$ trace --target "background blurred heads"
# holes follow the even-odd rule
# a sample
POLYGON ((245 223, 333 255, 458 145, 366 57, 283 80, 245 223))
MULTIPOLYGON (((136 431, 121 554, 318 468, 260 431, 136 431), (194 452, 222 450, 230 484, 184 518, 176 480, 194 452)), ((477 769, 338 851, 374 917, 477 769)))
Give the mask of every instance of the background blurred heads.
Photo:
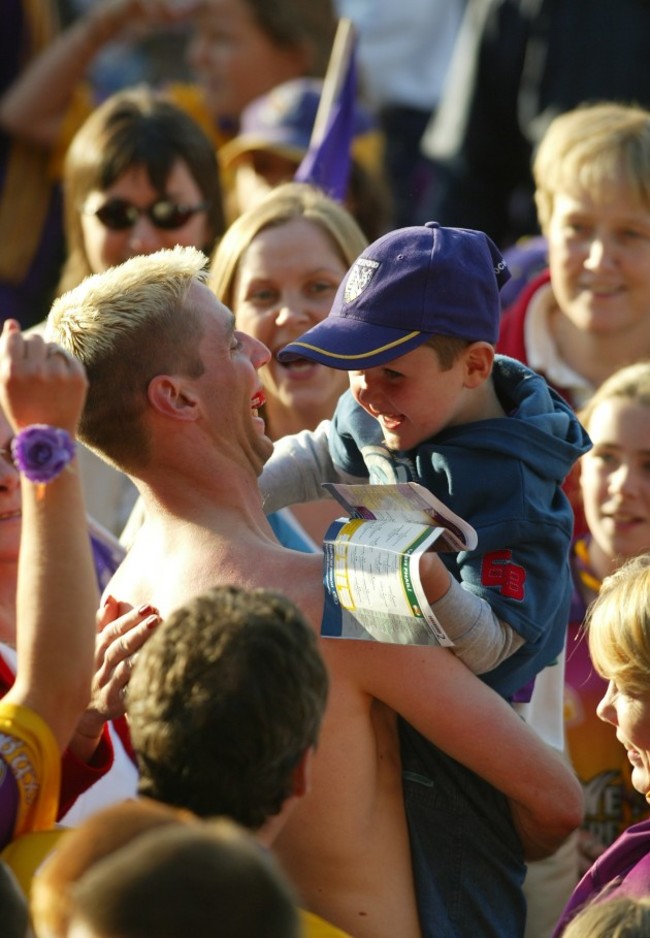
POLYGON ((336 28, 336 17, 331 0, 274 0, 273 4, 265 0, 206 0, 196 19, 196 31, 188 49, 189 60, 202 86, 208 106, 217 120, 236 123, 244 107, 253 99, 286 80, 301 76, 324 76, 336 28))
MULTIPOLYGON (((220 148, 218 155, 227 194, 227 208, 232 218, 253 206, 273 188, 283 182, 291 181, 308 148, 324 85, 320 79, 296 78, 280 85, 249 103, 242 113, 238 135, 220 148)), ((350 175, 347 196, 345 202, 369 240, 374 240, 389 228, 391 201, 383 166, 383 139, 376 120, 364 105, 358 102, 355 106, 350 175)))
POLYGON ((645 109, 612 103, 583 106, 559 116, 551 123, 540 145, 534 162, 535 196, 540 223, 549 243, 549 263, 554 295, 567 320, 578 329, 605 336, 647 329, 650 288, 650 113, 645 109))
POLYGON ((585 514, 591 537, 589 552, 591 563, 601 578, 614 571, 623 561, 650 549, 650 362, 644 361, 622 368, 603 383, 580 413, 580 418, 592 439, 593 447, 581 460, 580 482, 585 514))
POLYGON ((180 825, 151 831, 97 864, 72 889, 73 908, 68 938, 173 938, 183 934, 196 936, 211 934, 216 929, 223 938, 245 938, 263 934, 269 938, 298 938, 302 934, 294 894, 272 855, 263 849, 245 831, 226 819, 220 819, 200 828, 180 825))

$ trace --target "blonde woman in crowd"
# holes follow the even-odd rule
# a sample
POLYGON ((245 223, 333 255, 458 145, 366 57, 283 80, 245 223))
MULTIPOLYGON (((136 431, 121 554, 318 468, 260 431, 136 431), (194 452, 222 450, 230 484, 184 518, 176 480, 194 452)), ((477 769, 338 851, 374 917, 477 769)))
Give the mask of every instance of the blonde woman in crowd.
MULTIPOLYGON (((279 362, 277 352, 327 315, 338 286, 349 267, 366 245, 366 238, 349 212, 316 188, 303 183, 285 183, 274 190, 261 202, 234 221, 216 250, 211 265, 211 284, 219 299, 234 312, 238 328, 266 344, 272 358, 259 370, 265 393, 264 416, 267 434, 274 440, 299 431, 315 429, 320 422, 331 417, 339 397, 348 386, 346 373, 307 361, 287 365, 279 362)), ((327 500, 299 505, 271 519, 284 546, 300 546, 288 540, 287 525, 300 525, 299 535, 312 549, 319 548, 329 522, 340 515, 340 509, 327 500)))

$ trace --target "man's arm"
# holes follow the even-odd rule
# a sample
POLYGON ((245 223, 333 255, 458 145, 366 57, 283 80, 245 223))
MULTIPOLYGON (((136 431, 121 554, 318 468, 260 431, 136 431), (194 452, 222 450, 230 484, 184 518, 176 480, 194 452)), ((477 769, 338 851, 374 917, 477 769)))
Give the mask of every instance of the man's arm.
POLYGON ((544 743, 515 713, 509 704, 472 674, 460 660, 444 648, 391 645, 371 642, 340 642, 338 649, 327 648, 337 656, 337 667, 367 693, 388 705, 440 749, 483 778, 510 799, 515 825, 521 837, 527 857, 532 859, 552 854, 581 822, 583 814, 583 798, 581 786, 558 752, 544 743))

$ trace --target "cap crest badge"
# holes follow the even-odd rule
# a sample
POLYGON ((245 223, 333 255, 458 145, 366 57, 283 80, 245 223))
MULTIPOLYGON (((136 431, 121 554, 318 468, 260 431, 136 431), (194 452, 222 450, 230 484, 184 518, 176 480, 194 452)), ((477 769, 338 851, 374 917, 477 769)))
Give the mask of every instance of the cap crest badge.
POLYGON ((344 291, 344 302, 350 303, 359 297, 363 291, 367 288, 380 265, 380 262, 365 258, 358 258, 354 263, 350 270, 344 291))

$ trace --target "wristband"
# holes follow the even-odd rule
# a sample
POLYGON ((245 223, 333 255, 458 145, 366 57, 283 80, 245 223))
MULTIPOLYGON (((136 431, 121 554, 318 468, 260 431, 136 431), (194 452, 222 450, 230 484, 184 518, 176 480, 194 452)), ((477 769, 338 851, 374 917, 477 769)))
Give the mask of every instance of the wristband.
POLYGON ((65 430, 44 424, 33 424, 18 433, 11 442, 11 451, 16 467, 30 481, 41 484, 47 484, 59 475, 75 456, 75 442, 65 430))

